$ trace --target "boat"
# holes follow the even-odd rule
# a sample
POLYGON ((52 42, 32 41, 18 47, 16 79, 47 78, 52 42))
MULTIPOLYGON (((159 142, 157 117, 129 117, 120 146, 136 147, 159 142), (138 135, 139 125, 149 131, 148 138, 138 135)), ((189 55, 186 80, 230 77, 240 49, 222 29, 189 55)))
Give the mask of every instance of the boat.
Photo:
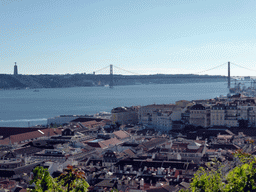
POLYGON ((32 92, 38 92, 40 91, 36 89, 32 92))

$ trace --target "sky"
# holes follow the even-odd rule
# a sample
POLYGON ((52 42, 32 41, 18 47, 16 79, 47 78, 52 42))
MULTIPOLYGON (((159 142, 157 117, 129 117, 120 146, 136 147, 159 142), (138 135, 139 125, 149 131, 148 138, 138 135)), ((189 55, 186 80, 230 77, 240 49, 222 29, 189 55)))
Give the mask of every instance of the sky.
POLYGON ((256 19, 256 0, 237 1, 232 0, 96 0, 1 0, 0 9, 0 74, 13 74, 14 62, 17 62, 19 74, 64 74, 85 73, 89 74, 94 72, 105 74, 109 73, 109 65, 114 64, 114 73, 126 75, 139 74, 190 74, 227 75, 227 62, 231 61, 231 76, 256 76, 256 19), (220 67, 209 71, 216 66, 220 67))

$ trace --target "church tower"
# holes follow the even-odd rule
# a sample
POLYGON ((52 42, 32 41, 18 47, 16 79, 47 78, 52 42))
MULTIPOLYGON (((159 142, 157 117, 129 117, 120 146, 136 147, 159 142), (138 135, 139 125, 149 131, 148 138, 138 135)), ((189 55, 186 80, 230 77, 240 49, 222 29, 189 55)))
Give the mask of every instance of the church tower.
POLYGON ((15 61, 14 70, 14 75, 18 75, 18 69, 15 61))

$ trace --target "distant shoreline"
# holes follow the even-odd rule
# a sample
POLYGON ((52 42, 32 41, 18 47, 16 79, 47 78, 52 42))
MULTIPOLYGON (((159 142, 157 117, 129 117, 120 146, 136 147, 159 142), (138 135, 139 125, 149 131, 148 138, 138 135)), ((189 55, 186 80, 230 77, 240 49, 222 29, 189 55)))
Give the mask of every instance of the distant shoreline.
MULTIPOLYGON (((0 74, 0 89, 28 89, 51 88, 57 88, 80 87, 86 87, 103 86, 107 87, 109 85, 110 79, 109 75, 94 75, 90 74, 56 75, 12 75, 0 74)), ((225 76, 221 76, 199 75, 187 75, 183 74, 179 75, 170 75, 158 74, 156 75, 134 75, 130 76, 118 75, 113 75, 113 80, 114 86, 134 85, 147 84, 175 84, 194 83, 217 82, 225 82, 228 78, 225 76)))

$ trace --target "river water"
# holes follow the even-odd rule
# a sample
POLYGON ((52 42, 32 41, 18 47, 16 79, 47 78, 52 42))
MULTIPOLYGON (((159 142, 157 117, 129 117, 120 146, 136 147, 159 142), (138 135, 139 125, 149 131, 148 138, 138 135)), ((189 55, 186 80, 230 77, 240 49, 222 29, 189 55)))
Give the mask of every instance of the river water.
POLYGON ((30 89, 26 90, 0 90, 0 127, 6 126, 11 127, 25 127, 29 125, 32 126, 38 124, 46 124, 48 118, 60 115, 76 115, 93 114, 104 111, 110 112, 112 108, 120 106, 127 106, 155 104, 164 104, 175 103, 176 100, 182 100, 207 99, 222 95, 228 94, 227 83, 223 82, 213 83, 200 83, 178 84, 155 84, 143 85, 117 86, 112 89, 105 87, 80 87, 66 88, 40 89, 37 93, 30 89))

